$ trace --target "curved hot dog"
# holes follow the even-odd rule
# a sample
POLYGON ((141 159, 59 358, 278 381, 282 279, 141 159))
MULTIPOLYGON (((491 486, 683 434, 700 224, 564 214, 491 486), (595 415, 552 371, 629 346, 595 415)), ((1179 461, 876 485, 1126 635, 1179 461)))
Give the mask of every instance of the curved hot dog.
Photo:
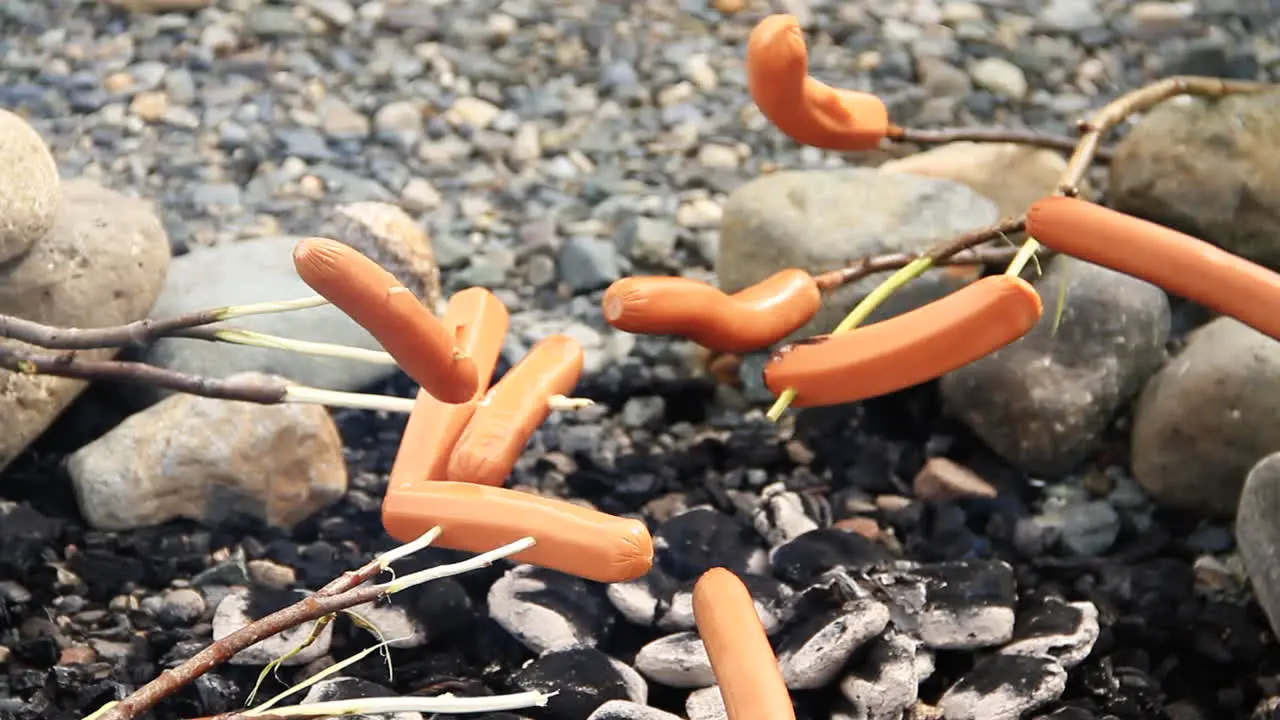
POLYGON ((886 135, 890 126, 887 107, 879 98, 871 94, 833 88, 809 76, 807 45, 798 20, 792 15, 776 14, 765 17, 753 30, 748 38, 747 61, 748 85, 753 100, 765 116, 782 132, 802 144, 818 148, 836 150, 874 150, 886 135))
POLYGON ((1280 339, 1280 274, 1190 235, 1083 200, 1053 195, 1032 205, 1027 216, 1027 234, 1049 248, 1153 283, 1172 293, 1234 318, 1275 339, 1280 339))
POLYGON ((777 273, 752 286, 730 295, 709 284, 688 278, 660 276, 623 278, 613 283, 604 294, 602 306, 606 320, 616 328, 630 333, 679 335, 717 352, 748 352, 770 346, 809 322, 822 306, 821 292, 813 277, 802 269, 788 269, 777 273))
POLYGON ((397 498, 406 491, 426 481, 444 480, 451 452, 473 414, 493 375, 509 324, 509 314, 504 304, 491 292, 483 288, 473 287, 457 292, 450 299, 442 322, 453 333, 457 347, 473 359, 477 367, 479 388, 471 399, 455 404, 442 402, 423 390, 419 390, 389 475, 388 485, 382 507, 384 525, 399 523, 405 508, 397 498))
POLYGON ((1015 276, 997 275, 983 278, 915 310, 844 333, 821 336, 779 349, 767 362, 764 371, 765 383, 776 395, 791 387, 797 391, 795 406, 806 407, 854 402, 903 389, 935 378, 974 361, 1022 337, 1038 322, 1044 309, 1039 295, 1029 283, 1015 276))
POLYGON ((454 446, 446 470, 447 480, 497 486, 502 484, 535 431, 550 414, 549 401, 552 395, 563 395, 571 392, 578 382, 584 365, 584 351, 577 341, 567 335, 553 335, 537 343, 480 401, 468 424, 454 446))
POLYGON ((368 330, 414 381, 436 398, 449 403, 463 402, 474 395, 478 384, 476 366, 470 358, 458 356, 453 345, 453 339, 440 320, 389 272, 350 246, 327 238, 312 237, 300 241, 294 248, 293 256, 296 272, 311 288, 368 330))
POLYGON ((696 627, 705 647, 730 720, 794 720, 795 712, 778 663, 747 587, 734 573, 718 566, 704 573, 695 584, 693 595, 693 608, 696 627))
POLYGON ((389 535, 402 542, 409 542, 436 525, 443 529, 434 546, 472 552, 484 552, 530 535, 537 541, 532 548, 515 555, 511 559, 606 583, 632 580, 648 573, 652 566, 654 549, 651 535, 643 522, 588 509, 568 502, 499 487, 445 481, 418 483, 397 498, 401 511, 384 522, 389 535))

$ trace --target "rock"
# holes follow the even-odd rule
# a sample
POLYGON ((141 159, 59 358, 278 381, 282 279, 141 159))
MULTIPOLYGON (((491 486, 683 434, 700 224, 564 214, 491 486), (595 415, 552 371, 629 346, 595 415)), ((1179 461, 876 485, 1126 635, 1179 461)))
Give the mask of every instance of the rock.
POLYGON ((562 650, 557 650, 546 653, 517 670, 510 679, 511 685, 519 691, 540 691, 554 694, 540 715, 553 720, 576 720, 590 716, 598 707, 611 700, 635 700, 629 696, 626 679, 609 656, 598 650, 587 646, 562 650))
MULTIPOLYGON (((122 195, 87 180, 77 179, 63 183, 60 201, 52 229, 30 252, 0 270, 0 312, 28 320, 63 327, 98 328, 133 322, 147 316, 161 289, 170 261, 169 239, 149 204, 122 195)), ((5 432, 0 434, 0 470, 7 465, 31 442, 87 387, 84 381, 37 375, 18 376, 0 369, 0 417, 4 418, 5 432)), ((114 349, 82 351, 79 356, 87 360, 107 360, 115 354, 114 349)))
MULTIPOLYGON (((212 638, 216 642, 256 620, 302 599, 302 595, 292 591, 255 590, 251 592, 239 591, 229 594, 218 603, 212 622, 212 638)), ((259 642, 235 654, 229 662, 234 665, 264 666, 283 657, 300 646, 313 632, 313 623, 303 623, 259 642)), ((284 666, 306 665, 326 654, 332 641, 333 623, 326 623, 312 643, 281 663, 284 666)))
POLYGON ((1001 560, 964 560, 922 566, 912 569, 872 574, 869 579, 877 585, 882 597, 889 603, 894 626, 920 639, 928 648, 949 650, 972 649, 1002 645, 1013 637, 1015 622, 1016 587, 1012 567, 1001 560))
POLYGON ((560 278, 573 292, 580 293, 604 288, 621 277, 617 249, 612 243, 588 236, 572 236, 565 242, 560 251, 558 259, 558 266, 560 278))
POLYGON ((680 717, 655 708, 640 704, 622 700, 611 700, 600 706, 589 716, 588 720, 681 720, 680 717))
POLYGON ((1003 58, 994 56, 975 60, 968 66, 968 72, 975 85, 996 95, 1013 100, 1022 100, 1027 94, 1029 86, 1025 73, 1018 66, 1003 58))
POLYGON ((946 691, 938 704, 947 720, 1019 720, 1027 713, 1056 700, 1064 692, 1066 684, 1066 671, 1050 657, 996 654, 978 661, 972 669, 946 691))
POLYGON ((1152 284, 1077 259, 1060 257, 1052 261, 1043 277, 1034 284, 1046 303, 1044 317, 1028 335, 994 353, 941 377, 939 389, 947 411, 960 419, 994 451, 1027 473, 1055 477, 1068 473, 1098 447, 1101 435, 1117 409, 1140 390, 1145 380, 1160 367, 1170 329, 1170 312, 1166 293, 1152 284), (1069 282, 1060 324, 1053 332, 1060 282, 1069 282))
POLYGON ((685 709, 688 720, 727 720, 728 716, 722 695, 718 685, 693 691, 686 699, 685 709))
POLYGON ((0 177, 4 178, 0 186, 0 265, 27 252, 51 231, 59 208, 61 193, 59 173, 55 160, 43 139, 23 118, 7 110, 0 109, 0 177))
POLYGON ((899 720, 907 710, 914 706, 918 697, 918 687, 933 671, 932 657, 921 646, 920 642, 902 633, 890 631, 872 642, 865 660, 860 667, 841 681, 839 689, 851 706, 851 714, 864 720, 899 720))
POLYGON ((646 677, 669 687, 682 688, 701 688, 714 685, 716 681, 705 645, 697 632, 685 631, 657 639, 641 647, 635 658, 636 668, 646 677))
MULTIPOLYGON (((669 631, 693 630, 696 626, 693 614, 692 592, 696 579, 679 581, 660 567, 655 567, 649 574, 632 581, 609 584, 607 591, 608 599, 629 622, 643 626, 650 626, 669 631)), ((752 596, 756 613, 767 633, 772 633, 779 629, 790 616, 790 604, 795 592, 785 584, 773 578, 752 574, 739 574, 752 596)))
POLYGON ((817 580, 823 573, 835 568, 841 568, 853 572, 863 571, 887 565, 892 559, 887 550, 873 541, 856 533, 834 528, 823 528, 806 533, 774 549, 770 559, 774 574, 780 578, 796 586, 806 586, 817 580))
MULTIPOLYGON (((797 267, 815 274, 837 269, 855 260, 884 253, 922 251, 932 244, 998 220, 996 205, 965 186, 948 181, 860 168, 815 171, 783 170, 753 180, 735 189, 726 200, 716 272, 719 286, 728 293, 736 292, 786 268, 797 267)), ((874 322, 926 304, 960 287, 961 280, 943 268, 929 271, 894 295, 866 321, 874 322)), ((882 281, 882 277, 867 277, 824 297, 824 307, 809 323, 787 337, 787 341, 829 332, 859 301, 882 281)))
POLYGON ((632 216, 623 221, 617 232, 616 244, 620 251, 637 262, 661 268, 667 268, 673 266, 673 255, 677 247, 678 230, 675 224, 669 221, 639 216, 632 216))
POLYGON ((1063 668, 1070 669, 1085 659, 1091 651, 1100 633, 1097 608, 1090 602, 1074 602, 1070 603, 1050 596, 1018 617, 1012 640, 999 651, 1003 653, 1030 656, 1046 656, 1055 658, 1063 668))
MULTIPOLYGON (((162 318, 223 306, 298 299, 316 295, 295 273, 291 251, 301 237, 275 236, 197 249, 175 259, 151 318, 162 318)), ((150 345, 144 357, 145 361, 170 370, 222 378, 244 370, 282 376, 304 385, 334 390, 359 391, 398 372, 395 366, 287 352, 275 349, 167 338, 150 345)), ((383 349, 372 336, 346 314, 331 305, 286 313, 252 316, 210 326, 244 329, 293 339, 332 343, 371 350, 383 349)), ((171 394, 162 390, 149 390, 142 394, 150 400, 171 394)), ((413 278, 400 279, 412 288, 413 278)))
POLYGON ((723 567, 739 575, 764 572, 766 566, 765 553, 752 529, 730 515, 705 507, 698 507, 673 517, 656 528, 653 533, 656 563, 678 580, 696 580, 713 567, 723 567))
POLYGON ((913 493, 917 499, 928 501, 943 501, 974 497, 993 498, 998 495, 997 490, 975 472, 945 457, 933 457, 928 459, 913 480, 913 493))
MULTIPOLYGON (((299 704, 306 704, 347 700, 355 700, 364 698, 395 697, 396 693, 384 686, 364 679, 338 676, 324 678, 311 686, 301 700, 295 701, 299 704)), ((415 712, 400 712, 373 715, 367 714, 352 714, 343 716, 352 720, 422 720, 422 714, 415 712)), ((294 704, 290 702, 284 705, 294 704)))
MULTIPOLYGON (((396 593, 394 604, 376 603, 375 611, 364 616, 377 628, 384 639, 393 640, 391 646, 401 648, 421 647, 441 638, 445 638, 457 631, 472 627, 477 618, 474 604, 463 585, 453 578, 442 578, 396 593)), ((413 570, 401 568, 403 574, 413 570)), ((430 555, 424 555, 419 561, 425 560, 430 555)), ((402 561, 402 565, 416 566, 402 561)))
POLYGON ((1135 405, 1131 438, 1131 464, 1135 479, 1157 504, 1225 518, 1235 513, 1246 474, 1260 459, 1280 449, 1280 410, 1270 398, 1280 390, 1280 344, 1232 318, 1218 318, 1188 334, 1186 347, 1147 383, 1135 405))
POLYGON ((131 417, 68 457, 67 466, 82 514, 94 528, 117 530, 150 526, 181 517, 214 525, 241 512, 281 527, 292 526, 342 497, 348 485, 341 437, 326 408, 315 405, 263 405, 180 394, 167 399, 131 417))
POLYGON ((1244 483, 1235 524, 1236 543, 1256 599, 1268 618, 1273 632, 1280 633, 1280 451, 1264 457, 1249 472, 1244 483))
POLYGON ((1147 114, 1115 148, 1109 176, 1108 201, 1113 208, 1187 233, 1272 268, 1280 268, 1280 221, 1273 209, 1280 196, 1280 159, 1273 153, 1257 151, 1280 143, 1280 90, 1250 95, 1237 95, 1214 101, 1187 97, 1164 102, 1147 114))
POLYGON ((781 545, 818 528, 818 524, 806 513, 803 499, 798 493, 786 490, 785 483, 776 483, 762 489, 759 503, 752 517, 753 525, 771 547, 781 545))
POLYGON ((489 588, 487 605, 492 618, 535 654, 581 646, 594 646, 607 640, 615 618, 615 612, 600 585, 569 575, 529 565, 520 565, 509 570, 489 588))
POLYGON ((799 626, 788 632, 777 648, 776 652, 784 680, 788 688, 794 690, 810 690, 822 688, 835 680, 853 654, 884 631, 890 620, 890 609, 882 603, 869 599, 851 601, 845 607, 803 620, 799 626))
POLYGON ((356 249, 390 272, 426 306, 439 313, 443 312, 440 274, 431 240, 427 232, 400 207, 385 202, 355 202, 337 206, 328 220, 314 233, 320 236, 336 239, 356 249))
POLYGON ((1056 538, 1070 555, 1087 557, 1102 555, 1113 546, 1119 535, 1121 527, 1121 518, 1115 508, 1105 500, 1069 503, 1062 507, 1053 509, 1035 518, 1035 522, 1045 531, 1056 538))
MULTIPOLYGON (((1030 205, 1053 192, 1066 168, 1066 159, 1057 151, 1010 143, 953 142, 902 158, 888 161, 877 168, 881 172, 902 173, 959 182, 996 203, 999 217, 1015 217, 1025 212, 1030 205)), ((1019 236, 1009 236, 1015 243, 1019 236)))

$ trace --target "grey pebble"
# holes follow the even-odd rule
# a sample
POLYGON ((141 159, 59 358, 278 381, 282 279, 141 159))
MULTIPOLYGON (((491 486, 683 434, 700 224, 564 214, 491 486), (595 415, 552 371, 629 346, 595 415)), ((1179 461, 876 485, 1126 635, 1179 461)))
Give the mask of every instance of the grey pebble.
POLYGON ((636 668, 646 677, 669 687, 680 688, 701 688, 716 684, 715 677, 705 645, 696 631, 684 631, 654 640, 643 646, 638 652, 635 660, 636 668))

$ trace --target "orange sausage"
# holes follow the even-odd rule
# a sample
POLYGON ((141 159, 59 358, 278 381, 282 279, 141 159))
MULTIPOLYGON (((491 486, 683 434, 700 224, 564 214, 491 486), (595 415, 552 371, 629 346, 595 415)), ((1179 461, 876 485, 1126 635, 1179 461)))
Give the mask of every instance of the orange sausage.
POLYGON ((605 293, 602 306, 606 320, 616 328, 631 333, 680 335, 712 350, 729 353, 749 352, 772 345, 810 321, 821 307, 822 299, 818 285, 809 273, 798 269, 786 269, 730 296, 708 283, 681 277, 629 277, 614 282, 605 293))
POLYGON ((643 522, 588 509, 568 502, 499 487, 445 481, 419 483, 397 498, 400 507, 389 523, 384 519, 387 532, 400 542, 409 542, 436 525, 443 530, 434 546, 471 552, 485 552, 528 536, 535 538, 536 545, 515 555, 511 559, 605 583, 629 581, 647 574, 652 566, 654 550, 652 537, 643 522))
POLYGON ((1130 216, 1088 201, 1054 195, 1039 201, 1028 211, 1027 234, 1049 248, 1153 283, 1172 293, 1234 318, 1275 339, 1280 339, 1280 274, 1201 240, 1149 221, 1130 216))
POLYGON ((584 365, 584 351, 577 341, 567 335, 553 335, 537 343, 481 400, 469 423, 454 447, 446 471, 447 480, 497 486, 502 484, 537 428, 550 414, 549 402, 552 395, 563 395, 571 392, 578 382, 584 365))
POLYGON ((703 574, 696 583, 693 594, 693 608, 696 627, 705 647, 730 720, 794 720, 795 712, 777 660, 745 584, 733 572, 717 566, 703 574))
POLYGON ((767 118, 782 132, 801 144, 823 149, 851 151, 875 149, 890 129, 888 110, 882 100, 871 94, 833 88, 809 76, 807 45, 798 20, 792 15, 776 14, 765 17, 753 30, 748 38, 747 61, 748 86, 753 100, 767 118))
POLYGON ((1043 309, 1040 297, 1031 284, 1015 276, 999 275, 985 277, 929 304, 903 314, 844 333, 824 335, 779 349, 764 366, 764 381, 775 395, 789 387, 797 390, 796 407, 831 405, 859 401, 922 383, 974 361, 1020 338, 1039 322, 1043 309))
POLYGON ((415 382, 432 395, 446 403, 460 403, 474 395, 478 385, 476 364, 470 359, 455 352, 453 339, 440 320, 389 272, 350 246, 326 238, 312 237, 300 241, 294 248, 293 257, 297 274, 315 291, 367 329, 415 382))
POLYGON ((442 323, 453 332, 458 347, 476 362, 479 386, 475 395, 466 402, 454 404, 444 403, 423 390, 419 390, 392 467, 382 507, 384 525, 399 523, 397 515, 405 511, 397 497, 424 481, 443 480, 452 450, 474 412, 493 375, 509 325, 509 313, 501 301, 487 289, 474 287, 460 291, 450 298, 442 323))

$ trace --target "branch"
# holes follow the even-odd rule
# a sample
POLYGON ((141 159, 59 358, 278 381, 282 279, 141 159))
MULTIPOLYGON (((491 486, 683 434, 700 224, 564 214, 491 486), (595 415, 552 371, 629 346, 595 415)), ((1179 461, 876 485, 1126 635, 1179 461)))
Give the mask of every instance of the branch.
POLYGON ((12 346, 0 346, 0 367, 16 373, 28 375, 41 374, 90 381, 112 381, 130 384, 151 385, 199 396, 264 404, 279 404, 287 401, 290 387, 281 380, 240 378, 236 379, 220 379, 178 372, 138 362, 110 360, 87 360, 79 357, 79 352, 39 353, 12 346))
POLYGON ((151 709, 162 700, 234 656, 239 652, 283 631, 380 598, 422 583, 476 569, 531 547, 535 541, 527 538, 461 562, 424 570, 390 582, 372 585, 364 584, 389 567, 391 563, 429 545, 440 533, 438 526, 416 540, 377 557, 355 571, 346 573, 299 602, 257 620, 213 643, 175 668, 167 670, 98 716, 94 720, 131 720, 151 709))
MULTIPOLYGON (((976 245, 1022 231, 1025 225, 1023 218, 1011 218, 990 226, 983 227, 949 241, 943 248, 942 253, 933 255, 935 265, 966 265, 970 264, 993 265, 1007 264, 1016 255, 1017 247, 1003 247, 975 248, 976 245)), ((815 281, 822 292, 830 291, 873 274, 902 268, 917 259, 931 253, 892 253, 858 260, 844 268, 815 276, 815 281)))
MULTIPOLYGON (((1001 128, 955 128, 932 130, 913 129, 891 126, 885 136, 895 142, 910 143, 922 145, 936 145, 967 141, 989 143, 1012 143, 1070 152, 1075 150, 1081 141, 1077 138, 1049 135, 1029 130, 1020 130, 1001 128)), ((1110 150, 1097 150, 1094 161, 1107 163, 1111 161, 1112 154, 1110 150)))
POLYGON ((0 315, 0 337, 14 339, 47 349, 70 350, 116 348, 134 343, 144 343, 164 336, 180 334, 184 330, 240 317, 287 312, 326 305, 328 301, 321 296, 296 300, 221 307, 189 313, 162 320, 145 319, 123 325, 100 328, 63 328, 43 324, 7 315, 0 315))

